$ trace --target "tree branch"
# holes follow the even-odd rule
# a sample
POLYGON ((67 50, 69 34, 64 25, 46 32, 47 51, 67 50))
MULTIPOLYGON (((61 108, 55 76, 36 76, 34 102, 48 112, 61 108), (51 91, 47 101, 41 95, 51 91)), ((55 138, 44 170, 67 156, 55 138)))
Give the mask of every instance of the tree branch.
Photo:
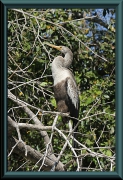
POLYGON ((108 28, 108 24, 105 23, 105 22, 98 18, 98 16, 93 16, 89 17, 85 17, 84 19, 92 22, 97 23, 106 28, 108 28))
MULTIPOLYGON (((43 154, 36 150, 32 148, 28 145, 26 145, 27 149, 27 156, 25 156, 25 148, 23 143, 22 142, 18 142, 18 140, 16 138, 12 137, 9 136, 8 143, 8 148, 10 151, 15 144, 16 144, 16 146, 13 151, 14 153, 18 153, 16 154, 23 156, 21 157, 25 157, 29 160, 35 163, 38 161, 38 165, 39 167, 42 163, 44 158, 44 154, 43 154)), ((54 155, 53 154, 49 156, 51 157, 46 156, 48 157, 45 157, 45 160, 43 165, 42 170, 49 171, 52 167, 54 163, 56 160, 55 158, 54 160, 54 155)), ((56 167, 56 171, 64 171, 63 165, 60 161, 56 167)))
MULTIPOLYGON (((24 102, 23 102, 17 98, 16 97, 16 96, 11 93, 9 89, 8 91, 8 97, 18 104, 20 106, 21 104, 21 108, 25 109, 24 110, 34 122, 35 124, 36 125, 40 127, 41 125, 43 128, 43 125, 38 119, 32 111, 26 106, 25 106, 24 102)), ((47 147, 48 144, 48 148, 47 151, 48 149, 48 154, 50 159, 53 159, 53 162, 57 161, 57 159, 55 155, 53 154, 53 150, 51 142, 49 147, 49 144, 50 140, 48 135, 46 131, 41 131, 40 129, 40 133, 41 135, 44 139, 45 146, 47 147)), ((13 125, 13 127, 16 127, 16 124, 12 121, 11 121, 9 117, 9 124, 13 125)), ((61 167, 63 167, 63 164, 60 162, 59 162, 61 167)), ((28 150, 26 151, 28 152, 28 150)), ((27 154, 28 157, 28 153, 27 154)), ((10 131, 9 132, 10 134, 10 131)))
POLYGON ((9 117, 11 116, 8 116, 8 121, 9 125, 16 128, 17 126, 21 129, 24 128, 32 130, 38 130, 41 131, 39 130, 43 131, 50 130, 52 129, 52 126, 45 126, 32 124, 24 123, 18 123, 14 121, 9 117))

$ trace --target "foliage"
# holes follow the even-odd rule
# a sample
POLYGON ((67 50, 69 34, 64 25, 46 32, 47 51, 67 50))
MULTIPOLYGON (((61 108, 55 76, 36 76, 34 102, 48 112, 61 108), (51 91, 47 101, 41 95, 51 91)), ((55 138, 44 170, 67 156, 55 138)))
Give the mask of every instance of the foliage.
MULTIPOLYGON (((56 105, 53 93, 53 83, 50 66, 52 59, 61 53, 48 47, 44 42, 48 42, 57 45, 63 45, 68 47, 72 50, 74 57, 71 69, 75 76, 78 85, 80 97, 80 104, 78 140, 81 144, 77 153, 82 157, 82 164, 81 171, 115 171, 115 165, 114 159, 115 149, 115 68, 115 11, 109 9, 107 10, 100 10, 101 13, 98 16, 99 21, 97 23, 93 21, 96 10, 88 9, 84 10, 80 9, 9 9, 8 12, 8 89, 19 99, 27 103, 27 105, 44 126, 52 126, 56 115, 52 113, 57 111, 56 105), (101 26, 100 24, 102 16, 105 16, 104 22, 107 26, 106 17, 110 18, 107 28, 101 26), (88 19, 93 16, 92 20, 88 19)), ((25 143, 29 145, 36 150, 40 152, 46 153, 46 148, 43 143, 44 141, 37 130, 20 129, 21 137, 25 143)), ((27 161, 26 157, 18 156, 12 152, 9 157, 9 170, 14 171, 26 171, 39 170, 39 166, 33 162, 27 161), (18 167, 16 162, 19 162, 18 167)), ((30 118, 26 112, 10 98, 8 102, 8 114, 12 119, 18 123, 23 123, 34 124, 33 118, 30 118)), ((60 160, 64 165, 69 164, 66 171, 76 171, 77 167, 76 163, 74 164, 70 164, 73 154, 69 146, 67 146, 60 159, 60 160)), ((59 133, 55 131, 53 135, 52 143, 54 153, 57 157, 60 153, 65 141, 59 133)), ((68 126, 66 123, 66 127, 62 125, 59 128, 67 137, 68 133, 68 126)), ((47 131, 50 138, 52 134, 51 130, 47 131)), ((18 138, 16 131, 12 134, 18 138)), ((61 122, 60 115, 57 122, 61 122)))

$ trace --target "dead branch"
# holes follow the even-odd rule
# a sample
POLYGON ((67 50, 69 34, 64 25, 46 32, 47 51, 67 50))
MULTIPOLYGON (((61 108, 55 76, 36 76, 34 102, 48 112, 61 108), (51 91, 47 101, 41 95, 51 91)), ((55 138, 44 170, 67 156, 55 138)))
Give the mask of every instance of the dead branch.
MULTIPOLYGON (((24 110, 34 122, 35 124, 36 125, 40 127, 41 125, 43 128, 43 125, 38 119, 32 111, 26 106, 25 106, 24 102, 20 101, 18 101, 20 100, 8 90, 8 97, 18 104, 19 106, 20 104, 22 109, 23 108, 24 110)), ((48 135, 46 131, 41 131, 40 129, 40 133, 41 135, 44 139, 44 143, 46 147, 47 147, 48 144, 48 148, 47 148, 46 148, 48 152, 49 157, 52 161, 53 159, 53 162, 57 161, 57 159, 53 153, 53 150, 51 142, 49 146, 49 144, 50 140, 48 135)), ((10 124, 14 127, 16 127, 16 125, 9 117, 9 124, 10 124)), ((61 162, 60 161, 60 166, 63 166, 61 162)), ((27 151, 27 157, 28 155, 28 149, 27 151)), ((18 147, 18 144, 17 145, 18 147)))
MULTIPOLYGON (((29 160, 35 163, 37 163, 37 161, 39 161, 38 164, 39 167, 42 163, 43 159, 44 159, 44 154, 43 154, 36 150, 32 148, 28 145, 26 145, 27 149, 27 156, 25 156, 25 148, 23 143, 21 142, 18 143, 18 140, 16 138, 12 137, 9 136, 8 141, 8 148, 10 151, 15 144, 16 144, 18 145, 14 148, 13 152, 18 154, 19 155, 23 156, 21 157, 25 157, 29 160)), ((45 160, 43 165, 42 170, 49 171, 50 171, 50 170, 55 162, 57 160, 54 157, 53 153, 52 156, 51 154, 49 158, 48 155, 46 158, 45 156, 45 160)), ((64 171, 63 165, 60 161, 56 167, 56 171, 64 171)))
POLYGON ((41 131, 39 130, 43 131, 50 130, 52 129, 52 126, 45 126, 32 124, 24 123, 18 123, 14 121, 9 117, 11 116, 8 116, 8 125, 12 126, 10 127, 16 127, 14 128, 19 127, 20 129, 24 128, 32 130, 36 130, 41 131))

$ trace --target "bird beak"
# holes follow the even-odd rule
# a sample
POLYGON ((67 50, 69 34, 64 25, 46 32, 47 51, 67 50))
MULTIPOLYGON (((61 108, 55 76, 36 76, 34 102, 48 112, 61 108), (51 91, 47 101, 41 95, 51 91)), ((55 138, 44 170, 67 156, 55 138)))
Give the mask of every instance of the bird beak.
POLYGON ((52 44, 48 43, 44 43, 51 47, 56 49, 60 51, 62 48, 61 46, 56 46, 52 44))

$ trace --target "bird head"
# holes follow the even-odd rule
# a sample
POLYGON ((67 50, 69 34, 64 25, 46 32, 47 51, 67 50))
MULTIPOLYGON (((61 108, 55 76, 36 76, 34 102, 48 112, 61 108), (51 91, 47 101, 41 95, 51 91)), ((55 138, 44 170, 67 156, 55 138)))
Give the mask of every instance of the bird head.
POLYGON ((44 44, 48 44, 47 45, 58 50, 65 55, 64 58, 59 57, 61 58, 57 57, 55 58, 53 62, 53 64, 56 64, 66 68, 69 68, 72 62, 73 58, 73 53, 72 52, 68 47, 64 46, 57 46, 52 44, 46 43, 44 44))
POLYGON ((49 46, 58 50, 64 54, 65 54, 69 51, 71 50, 67 47, 63 46, 58 46, 48 43, 44 43, 47 44, 49 46))

